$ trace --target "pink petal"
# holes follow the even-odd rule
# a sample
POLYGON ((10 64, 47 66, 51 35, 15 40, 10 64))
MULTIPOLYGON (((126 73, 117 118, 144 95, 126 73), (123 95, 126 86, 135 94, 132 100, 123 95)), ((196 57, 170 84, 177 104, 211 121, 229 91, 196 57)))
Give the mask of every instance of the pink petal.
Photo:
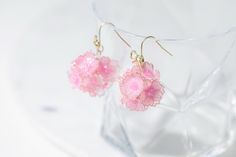
POLYGON ((142 78, 135 76, 137 77, 132 77, 127 79, 125 84, 124 84, 126 87, 126 91, 129 96, 131 99, 136 97, 141 94, 141 93, 143 89, 144 83, 142 79, 142 78))

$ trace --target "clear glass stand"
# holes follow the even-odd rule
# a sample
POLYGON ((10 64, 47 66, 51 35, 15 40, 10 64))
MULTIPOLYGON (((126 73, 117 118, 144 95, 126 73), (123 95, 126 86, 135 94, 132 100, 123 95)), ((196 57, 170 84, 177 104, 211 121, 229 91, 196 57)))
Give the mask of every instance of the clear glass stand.
MULTIPOLYGON (((232 15, 235 2, 229 1, 218 1, 213 4, 205 1, 185 1, 177 2, 156 0, 144 1, 122 0, 118 1, 99 0, 93 3, 93 9, 100 22, 107 21, 114 23, 116 28, 134 47, 138 49, 140 42, 144 36, 151 35, 156 36, 165 47, 174 54, 173 58, 166 55, 151 41, 146 44, 144 52, 145 58, 155 66, 161 72, 161 80, 165 87, 166 92, 161 104, 144 112, 139 112, 131 111, 123 107, 120 100, 119 88, 117 84, 112 87, 106 95, 103 121, 102 134, 108 141, 128 154, 128 156, 141 157, 205 157, 218 155, 228 149, 234 139, 235 128, 233 122, 236 92, 236 29, 236 19, 232 15)), ((104 46, 106 45, 106 49, 104 53, 114 56, 120 60, 121 74, 132 65, 128 55, 130 50, 118 39, 111 30, 107 30, 105 35, 104 46)))

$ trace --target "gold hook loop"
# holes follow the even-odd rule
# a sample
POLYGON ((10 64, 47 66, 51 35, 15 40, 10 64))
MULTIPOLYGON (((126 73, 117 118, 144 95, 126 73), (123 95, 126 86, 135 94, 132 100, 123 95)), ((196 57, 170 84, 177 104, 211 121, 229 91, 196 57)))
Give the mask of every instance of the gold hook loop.
POLYGON ((147 39, 151 39, 151 38, 155 40, 155 41, 162 50, 163 50, 171 56, 173 56, 173 54, 171 53, 163 47, 159 41, 153 36, 148 36, 146 37, 145 37, 141 44, 141 55, 143 58, 143 47, 144 43, 147 39))
POLYGON ((131 58, 133 62, 137 61, 138 54, 137 53, 135 50, 132 50, 130 53, 130 58, 131 58))

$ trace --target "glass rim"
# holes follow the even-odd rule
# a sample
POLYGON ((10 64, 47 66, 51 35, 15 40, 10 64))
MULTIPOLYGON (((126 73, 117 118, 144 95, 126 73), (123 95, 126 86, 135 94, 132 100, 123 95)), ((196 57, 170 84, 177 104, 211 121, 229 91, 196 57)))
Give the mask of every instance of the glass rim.
MULTIPOLYGON (((196 38, 158 38, 157 37, 158 41, 170 42, 187 41, 191 41, 208 40, 214 38, 215 38, 219 37, 224 36, 233 32, 236 32, 236 26, 233 26, 228 29, 225 30, 225 31, 213 34, 209 34, 196 38)), ((124 29, 116 26, 112 21, 106 21, 100 16, 99 15, 97 9, 95 0, 93 0, 91 3, 92 11, 95 17, 99 23, 108 23, 106 22, 113 23, 114 25, 114 30, 115 30, 122 33, 130 35, 137 38, 143 38, 147 37, 147 35, 139 34, 134 33, 130 31, 124 29)))

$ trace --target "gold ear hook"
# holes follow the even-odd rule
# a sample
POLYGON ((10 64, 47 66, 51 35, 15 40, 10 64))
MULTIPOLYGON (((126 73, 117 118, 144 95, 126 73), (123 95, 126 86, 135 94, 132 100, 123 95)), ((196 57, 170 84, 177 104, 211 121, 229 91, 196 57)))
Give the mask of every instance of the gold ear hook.
POLYGON ((173 56, 173 54, 171 53, 163 47, 157 39, 153 36, 148 36, 145 38, 144 39, 141 44, 141 56, 143 59, 143 47, 144 43, 146 40, 151 38, 155 40, 155 41, 159 46, 159 47, 171 56, 173 56))
MULTIPOLYGON (((101 24, 99 28, 98 35, 99 36, 95 35, 94 40, 94 44, 97 50, 97 53, 100 54, 101 54, 101 53, 104 49, 104 48, 101 43, 101 35, 102 29, 105 25, 109 25, 115 28, 115 25, 113 23, 107 22, 105 22, 101 24)), ((126 45, 132 49, 131 45, 119 34, 117 30, 113 29, 115 30, 113 30, 116 34, 126 45)))
POLYGON ((105 22, 107 23, 102 23, 99 28, 98 35, 95 35, 94 38, 94 42, 93 42, 97 50, 97 55, 101 55, 101 54, 104 49, 103 45, 101 43, 101 34, 102 28, 106 25, 110 25, 114 27, 115 26, 111 23, 105 22))
POLYGON ((113 27, 115 27, 115 25, 109 22, 105 22, 101 24, 99 28, 98 37, 99 42, 101 42, 101 33, 102 29, 105 25, 109 25, 113 27))

